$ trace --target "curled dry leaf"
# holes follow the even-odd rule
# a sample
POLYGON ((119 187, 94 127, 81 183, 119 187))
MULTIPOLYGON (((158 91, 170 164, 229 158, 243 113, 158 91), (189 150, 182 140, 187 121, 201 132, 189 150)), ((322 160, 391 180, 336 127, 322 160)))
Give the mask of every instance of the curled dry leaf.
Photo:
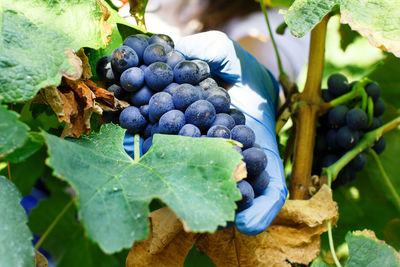
POLYGON ((71 50, 65 50, 64 52, 67 56, 74 70, 74 72, 72 73, 66 71, 62 71, 62 69, 60 72, 63 76, 64 77, 71 80, 77 80, 81 78, 83 70, 82 67, 82 62, 80 58, 71 50))
POLYGON ((200 237, 196 245, 200 250, 209 255, 216 265, 220 267, 229 266, 291 266, 291 263, 308 264, 319 255, 320 247, 320 235, 327 230, 327 221, 331 219, 335 221, 338 216, 337 204, 332 199, 332 192, 325 184, 310 200, 288 200, 272 225, 266 229, 263 233, 255 236, 248 236, 240 233, 234 228, 226 229, 213 234, 207 234, 200 237))
POLYGON ((135 243, 128 255, 126 262, 126 266, 131 267, 149 266, 168 267, 183 266, 184 261, 188 252, 194 244, 196 239, 196 234, 190 233, 186 233, 183 229, 182 225, 174 213, 170 209, 166 207, 150 213, 151 230, 150 235, 147 240, 135 243))
POLYGON ((219 231, 213 234, 204 234, 196 235, 192 233, 186 233, 183 229, 182 225, 172 212, 166 208, 162 209, 151 214, 152 231, 149 238, 145 241, 137 243, 132 247, 127 259, 127 266, 182 266, 187 253, 197 240, 197 248, 208 255, 218 267, 225 267, 239 266, 244 267, 249 266, 291 266, 291 263, 308 264, 318 256, 320 251, 320 235, 327 230, 327 220, 337 221, 338 211, 337 205, 332 199, 332 191, 325 184, 310 200, 288 200, 272 225, 259 235, 249 236, 239 233, 235 227, 219 231))
POLYGON ((101 36, 102 40, 106 46, 111 40, 112 39, 108 36, 111 35, 113 31, 113 27, 106 21, 110 18, 111 15, 109 11, 105 5, 99 0, 96 0, 97 3, 100 7, 102 14, 100 21, 101 36))
POLYGON ((88 80, 89 79, 93 76, 92 73, 88 57, 85 55, 84 50, 82 47, 77 53, 77 55, 80 59, 82 63, 82 74, 81 78, 84 80, 88 80))
POLYGON ((35 267, 49 267, 48 262, 45 256, 38 251, 36 249, 35 260, 35 267))
POLYGON ((235 167, 234 174, 234 179, 237 181, 235 182, 239 182, 247 177, 247 174, 246 165, 244 161, 242 161, 235 167))

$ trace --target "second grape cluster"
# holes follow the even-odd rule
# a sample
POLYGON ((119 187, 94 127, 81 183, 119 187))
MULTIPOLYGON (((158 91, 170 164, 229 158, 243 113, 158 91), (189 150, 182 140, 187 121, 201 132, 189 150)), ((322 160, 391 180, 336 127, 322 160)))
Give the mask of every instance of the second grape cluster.
POLYGON ((239 211, 251 206, 254 198, 265 190, 269 183, 269 176, 265 169, 267 165, 267 158, 264 150, 255 143, 255 133, 250 127, 246 126, 246 120, 244 115, 241 111, 231 108, 231 100, 227 91, 218 85, 211 76, 209 64, 201 60, 188 60, 178 51, 174 50, 174 43, 169 36, 162 34, 157 34, 150 37, 140 34, 129 36, 121 46, 116 48, 111 55, 104 56, 97 63, 96 71, 100 79, 108 85, 108 91, 113 92, 114 96, 131 104, 121 112, 104 112, 103 117, 104 121, 117 123, 131 135, 140 134, 144 139, 142 150, 144 155, 151 147, 154 134, 168 134, 186 136, 194 138, 206 137, 232 139, 242 143, 242 149, 238 146, 232 147, 243 155, 248 175, 247 179, 240 181, 237 185, 242 194, 242 199, 237 203, 239 211))
MULTIPOLYGON (((313 173, 320 175, 322 169, 331 165, 337 161, 340 157, 357 145, 359 141, 366 133, 382 126, 382 121, 381 116, 384 112, 386 108, 384 101, 380 98, 380 87, 378 83, 374 82, 369 82, 364 88, 366 94, 373 106, 373 116, 369 118, 366 110, 362 108, 361 99, 359 95, 353 99, 342 104, 334 106, 329 112, 320 118, 317 133, 315 148, 315 159, 313 165, 313 173)), ((349 83, 346 77, 341 74, 333 74, 328 79, 328 89, 322 89, 322 96, 325 102, 329 102, 345 95, 352 91, 357 82, 349 83)), ((361 171, 366 165, 366 156, 362 151, 348 164, 341 170, 338 176, 332 185, 333 188, 337 187, 355 179, 357 172, 361 171)), ((379 154, 384 150, 386 143, 383 137, 377 140, 372 148, 379 154)))

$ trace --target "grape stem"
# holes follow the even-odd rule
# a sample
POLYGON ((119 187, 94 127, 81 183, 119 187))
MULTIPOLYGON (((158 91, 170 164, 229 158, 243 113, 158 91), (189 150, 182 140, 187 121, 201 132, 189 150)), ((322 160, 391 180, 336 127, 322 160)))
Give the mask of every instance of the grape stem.
POLYGON ((311 39, 306 83, 304 90, 300 95, 300 105, 297 113, 293 121, 296 126, 296 132, 294 148, 292 173, 290 181, 290 195, 291 199, 308 199, 308 188, 311 184, 311 170, 316 131, 316 123, 322 101, 321 96, 321 89, 320 91, 323 70, 324 66, 325 42, 327 24, 330 16, 326 15, 321 21, 311 32, 311 39))
POLYGON ((370 132, 366 133, 363 137, 354 148, 350 150, 345 154, 338 160, 327 168, 324 168, 323 171, 322 176, 328 176, 328 185, 329 183, 329 177, 332 177, 332 181, 334 181, 339 173, 341 169, 342 169, 353 159, 361 152, 370 147, 385 133, 396 128, 396 127, 400 125, 400 116, 380 127, 370 132))
POLYGON ((392 195, 394 202, 395 205, 400 212, 400 197, 396 191, 389 177, 384 169, 384 168, 377 154, 373 149, 369 148, 367 151, 375 161, 381 174, 385 185, 389 191, 392 195))
POLYGON ((335 249, 334 247, 332 233, 331 220, 328 220, 328 235, 330 250, 334 261, 336 266, 338 267, 342 267, 342 266, 339 261, 336 255, 335 249))
POLYGON ((135 134, 134 139, 134 161, 135 163, 139 161, 140 157, 140 136, 139 134, 135 134))
POLYGON ((70 200, 63 209, 57 216, 49 226, 41 237, 35 245, 35 249, 38 250, 44 241, 54 228, 56 225, 68 210, 71 207, 75 200, 75 198, 74 198, 70 200))
POLYGON ((8 171, 9 181, 12 182, 11 170, 10 161, 7 161, 7 165, 8 171))

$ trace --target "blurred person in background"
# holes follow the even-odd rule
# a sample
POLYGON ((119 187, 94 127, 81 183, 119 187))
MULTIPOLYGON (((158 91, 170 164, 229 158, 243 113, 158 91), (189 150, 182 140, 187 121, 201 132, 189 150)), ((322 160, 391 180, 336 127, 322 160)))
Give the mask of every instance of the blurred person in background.
MULTIPOLYGON (((265 19, 260 7, 260 3, 252 0, 149 0, 145 15, 147 30, 156 33, 163 33, 169 35, 176 41, 181 37, 204 31, 215 30, 219 30, 226 33, 231 39, 236 41, 246 50, 256 57, 257 60, 270 70, 275 77, 279 77, 279 73, 277 61, 265 19)), ((296 81, 300 72, 307 61, 309 42, 309 35, 302 38, 294 38, 287 29, 283 35, 274 34, 284 69, 286 73, 292 81, 296 81)), ((267 10, 273 32, 283 21, 283 15, 279 14, 279 8, 275 8, 267 10)), ((112 0, 120 9, 120 15, 128 20, 131 24, 136 24, 135 18, 130 17, 129 8, 129 4, 127 1, 121 2, 117 0, 112 0)))

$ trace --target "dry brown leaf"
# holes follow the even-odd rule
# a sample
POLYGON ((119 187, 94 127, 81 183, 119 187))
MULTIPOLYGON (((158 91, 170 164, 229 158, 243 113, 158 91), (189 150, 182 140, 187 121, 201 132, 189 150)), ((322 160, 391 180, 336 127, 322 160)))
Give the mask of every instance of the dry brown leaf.
POLYGON ((237 181, 235 182, 239 182, 247 177, 247 174, 246 165, 244 161, 242 161, 235 167, 234 174, 234 179, 237 181))
POLYGON ((64 52, 67 56, 74 70, 73 74, 66 71, 61 70, 60 73, 66 78, 72 80, 77 80, 81 78, 83 70, 82 67, 82 62, 80 58, 76 55, 74 51, 70 50, 65 50, 64 52))
POLYGON ((329 219, 335 221, 338 215, 337 210, 337 205, 332 199, 332 192, 327 186, 323 186, 318 193, 309 200, 288 200, 272 225, 267 230, 260 234, 255 236, 248 236, 240 233, 234 228, 226 229, 213 234, 202 235, 197 242, 197 247, 211 258, 218 267, 233 266, 291 266, 290 263, 308 264, 319 255, 320 249, 320 235, 328 229, 326 224, 329 219), (317 203, 323 200, 322 204, 317 203))
POLYGON ((81 59, 82 65, 82 74, 81 78, 85 80, 87 80, 89 79, 93 76, 92 73, 88 57, 85 55, 84 50, 82 47, 77 53, 77 56, 81 59))
POLYGON ((194 244, 196 239, 196 234, 184 232, 181 224, 173 212, 168 208, 163 208, 150 213, 151 230, 149 238, 144 241, 135 243, 128 255, 126 262, 126 266, 131 267, 145 267, 149 266, 164 267, 170 267, 183 266, 184 261, 188 252, 194 244))
POLYGON ((113 28, 107 21, 111 15, 109 11, 105 5, 99 0, 96 0, 96 1, 100 7, 102 14, 100 21, 101 36, 102 40, 106 46, 111 40, 110 36, 109 38, 108 36, 112 34, 113 30, 113 28))
POLYGON ((40 252, 36 250, 35 259, 35 267, 49 267, 48 262, 45 256, 40 253, 40 252))

